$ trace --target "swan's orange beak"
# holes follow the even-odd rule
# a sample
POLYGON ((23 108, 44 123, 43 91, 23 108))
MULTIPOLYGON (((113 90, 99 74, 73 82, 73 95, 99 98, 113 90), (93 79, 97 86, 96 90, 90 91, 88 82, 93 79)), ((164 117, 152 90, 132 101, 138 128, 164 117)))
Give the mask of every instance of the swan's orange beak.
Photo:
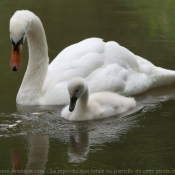
POLYGON ((20 67, 21 63, 22 51, 22 44, 19 45, 17 50, 15 50, 13 44, 12 47, 11 54, 10 67, 13 71, 17 71, 20 67))

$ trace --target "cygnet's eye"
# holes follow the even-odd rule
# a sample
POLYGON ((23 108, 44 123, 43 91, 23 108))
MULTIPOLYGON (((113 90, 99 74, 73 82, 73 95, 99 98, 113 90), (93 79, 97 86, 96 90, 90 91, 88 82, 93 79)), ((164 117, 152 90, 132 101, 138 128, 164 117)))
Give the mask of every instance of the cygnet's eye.
POLYGON ((78 89, 75 91, 78 92, 78 89))

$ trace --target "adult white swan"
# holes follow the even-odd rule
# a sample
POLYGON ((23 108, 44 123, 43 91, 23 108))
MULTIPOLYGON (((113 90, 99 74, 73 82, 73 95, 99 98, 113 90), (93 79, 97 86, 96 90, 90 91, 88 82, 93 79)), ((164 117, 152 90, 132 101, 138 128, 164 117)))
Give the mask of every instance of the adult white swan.
POLYGON ((54 105, 69 104, 69 96, 67 90, 67 82, 75 76, 80 76, 85 78, 90 88, 90 93, 104 91, 114 91, 124 95, 132 95, 140 93, 150 88, 166 84, 169 84, 175 81, 175 72, 154 66, 152 63, 134 54, 125 48, 114 42, 103 42, 102 39, 94 38, 87 39, 66 48, 54 59, 50 65, 49 64, 48 50, 45 33, 41 21, 36 15, 31 12, 26 10, 16 11, 10 20, 10 37, 12 44, 12 48, 10 65, 11 69, 15 71, 19 69, 22 52, 22 46, 26 37, 27 37, 29 52, 29 60, 26 72, 25 74, 16 99, 17 103, 23 105, 54 105))
POLYGON ((66 106, 62 111, 60 116, 68 120, 77 121, 89 120, 106 118, 112 116, 125 112, 131 108, 135 107, 136 106, 136 102, 133 98, 127 97, 122 96, 118 94, 109 92, 103 92, 95 93, 89 96, 89 92, 87 83, 86 82, 83 78, 79 77, 74 77, 68 84, 68 90, 70 98, 70 105, 66 106))

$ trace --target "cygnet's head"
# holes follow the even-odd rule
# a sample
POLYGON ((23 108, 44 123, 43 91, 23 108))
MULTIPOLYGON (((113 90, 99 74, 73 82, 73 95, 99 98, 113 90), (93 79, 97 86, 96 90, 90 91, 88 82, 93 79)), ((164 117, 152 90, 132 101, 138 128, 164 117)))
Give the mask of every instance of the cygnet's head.
POLYGON ((68 84, 68 90, 70 97, 70 103, 69 110, 71 113, 74 109, 76 104, 77 99, 81 97, 85 92, 87 90, 87 86, 85 81, 84 79, 80 77, 75 77, 77 78, 74 78, 71 80, 70 81, 68 84))
POLYGON ((13 71, 17 71, 20 67, 21 60, 22 54, 22 47, 26 37, 31 24, 31 21, 32 19, 35 15, 31 12, 27 10, 19 10, 21 11, 16 11, 12 17, 11 16, 9 30, 10 34, 10 38, 12 45, 11 57, 10 66, 13 71))

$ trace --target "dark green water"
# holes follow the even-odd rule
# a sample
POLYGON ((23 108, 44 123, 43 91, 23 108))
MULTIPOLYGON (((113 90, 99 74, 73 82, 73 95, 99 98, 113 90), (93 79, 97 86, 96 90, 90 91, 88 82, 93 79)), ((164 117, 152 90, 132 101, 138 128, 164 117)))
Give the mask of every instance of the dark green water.
POLYGON ((28 107, 24 108, 16 106, 15 99, 25 71, 28 59, 27 46, 25 42, 23 54, 22 67, 19 72, 12 72, 9 67, 10 54, 11 46, 9 38, 9 20, 16 10, 27 9, 32 11, 39 16, 43 23, 46 33, 49 49, 49 55, 51 60, 64 48, 67 46, 89 37, 98 37, 102 38, 106 41, 113 40, 126 47, 135 53, 153 62, 155 65, 169 69, 175 70, 175 0, 154 0, 150 1, 146 0, 71 0, 29 0, 20 0, 16 1, 6 0, 1 0, 0 5, 0 88, 1 93, 0 104, 0 174, 14 174, 10 171, 14 168, 17 169, 28 170, 25 174, 91 174, 175 174, 175 86, 163 87, 151 90, 136 97, 138 105, 134 111, 103 120, 84 122, 70 122, 59 118, 61 107, 57 106, 39 107, 28 107), (18 124, 10 129, 9 125, 18 124), (39 170, 41 173, 34 173, 34 170, 39 170), (34 112, 40 112, 40 114, 31 114, 34 112), (79 172, 72 171, 79 170, 79 172))

